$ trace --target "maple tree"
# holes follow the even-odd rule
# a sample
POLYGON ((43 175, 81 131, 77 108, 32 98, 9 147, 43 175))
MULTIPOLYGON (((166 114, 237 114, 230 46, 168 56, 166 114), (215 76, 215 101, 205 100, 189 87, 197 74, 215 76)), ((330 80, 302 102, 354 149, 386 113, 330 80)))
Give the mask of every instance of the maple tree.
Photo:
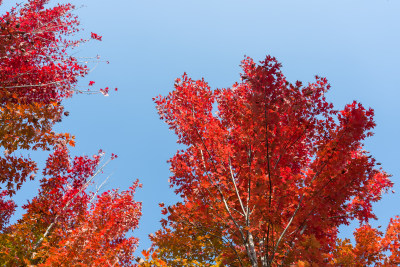
MULTIPOLYGON (((52 130, 55 123, 61 121, 63 115, 67 116, 69 112, 64 112, 61 101, 66 98, 71 97, 74 92, 84 92, 76 88, 78 78, 88 74, 89 69, 86 63, 71 55, 70 50, 88 40, 74 40, 70 37, 79 30, 77 17, 72 14, 74 6, 70 4, 57 5, 46 9, 47 0, 31 0, 24 4, 12 9, 0 17, 0 139, 0 145, 4 150, 4 156, 0 157, 1 166, 0 173, 0 182, 4 184, 8 192, 11 196, 33 172, 37 171, 36 165, 33 159, 13 156, 12 153, 17 150, 41 149, 47 150, 61 144, 67 143, 73 146, 73 135, 56 133, 52 130)), ((101 40, 100 36, 93 33, 91 38, 101 40)))
POLYGON ((376 266, 399 266, 400 262, 400 219, 398 216, 391 219, 387 228, 385 235, 377 229, 372 228, 369 224, 366 224, 357 229, 354 234, 356 243, 354 247, 348 239, 343 240, 339 239, 337 245, 333 251, 332 263, 337 266, 370 266, 373 264, 376 266))
POLYGON ((159 96, 154 99, 160 116, 178 136, 178 143, 187 146, 170 159, 172 175, 169 180, 182 201, 161 210, 168 217, 162 220, 162 229, 152 236, 153 248, 144 254, 150 260, 149 253, 153 252, 159 266, 279 266, 326 266, 347 263, 351 266, 363 266, 373 263, 396 267, 399 262, 399 219, 393 219, 384 238, 380 232, 368 226, 368 220, 376 218, 371 207, 393 184, 374 158, 363 147, 363 140, 372 135, 374 111, 356 102, 347 105, 341 110, 334 109, 332 103, 327 102, 325 95, 330 86, 325 78, 317 77, 315 82, 304 85, 298 81, 293 84, 288 82, 281 71, 281 65, 274 57, 268 56, 258 65, 249 57, 242 62, 241 82, 229 88, 212 90, 204 80, 192 80, 185 74, 175 82, 175 89, 166 96, 159 96), (355 233, 357 244, 353 247, 349 242, 338 239, 338 227, 355 219, 360 220, 361 227, 355 233))
MULTIPOLYGON (((99 91, 84 91, 77 89, 78 79, 87 75, 89 71, 86 61, 82 61, 71 54, 71 49, 89 40, 86 39, 73 40, 71 37, 78 31, 79 22, 73 12, 74 6, 70 4, 60 4, 50 7, 46 6, 48 0, 30 0, 0 16, 0 146, 4 155, 0 157, 0 263, 9 266, 77 266, 133 266, 133 253, 139 241, 134 237, 128 237, 128 233, 137 228, 141 212, 141 203, 134 200, 135 189, 142 186, 136 181, 127 191, 112 190, 100 193, 101 187, 91 192, 90 187, 94 182, 94 178, 101 173, 105 165, 99 165, 103 151, 91 158, 86 156, 73 158, 69 155, 68 146, 74 146, 74 137, 68 133, 54 133, 53 128, 56 122, 60 122, 63 116, 68 116, 69 112, 64 110, 62 101, 76 93, 97 93, 108 94, 108 87, 99 91), (8 226, 16 206, 11 198, 28 178, 33 179, 38 170, 36 162, 29 157, 17 156, 15 152, 39 149, 53 151, 49 156, 40 183, 40 188, 37 196, 23 206, 25 213, 20 220, 8 226)), ((101 36, 91 32, 90 39, 101 40, 101 36)), ((118 157, 112 153, 111 160, 118 157)), ((90 81, 88 86, 93 86, 94 82, 90 81)))
POLYGON ((131 266, 134 259, 133 254, 138 242, 136 237, 126 237, 127 232, 137 228, 141 212, 141 203, 134 200, 133 196, 137 187, 141 185, 136 181, 127 191, 119 192, 115 190, 107 191, 97 196, 95 192, 88 192, 87 188, 91 184, 92 179, 102 170, 97 168, 101 155, 96 155, 91 159, 87 157, 76 157, 71 161, 66 148, 59 148, 48 159, 44 171, 38 196, 23 207, 27 211, 18 222, 6 228, 0 236, 1 251, 0 256, 0 261, 11 266, 18 266, 26 264, 36 264, 40 266, 51 266, 85 264, 89 266, 101 266, 105 264, 117 266, 131 266))

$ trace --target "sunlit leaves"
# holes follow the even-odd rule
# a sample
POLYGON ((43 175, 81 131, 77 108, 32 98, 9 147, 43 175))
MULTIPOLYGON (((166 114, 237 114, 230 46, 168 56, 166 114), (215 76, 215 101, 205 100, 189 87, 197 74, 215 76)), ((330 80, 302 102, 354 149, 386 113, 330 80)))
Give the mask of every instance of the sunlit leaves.
POLYGON ((131 237, 125 237, 127 233, 137 228, 139 219, 141 215, 141 203, 134 200, 134 194, 137 187, 142 186, 136 181, 128 190, 120 192, 115 190, 105 192, 98 196, 88 190, 92 178, 98 171, 98 165, 101 155, 96 155, 91 159, 87 157, 76 157, 72 160, 65 149, 58 149, 48 159, 38 196, 24 206, 26 212, 21 220, 5 229, 4 233, 0 235, 0 242, 1 250, 5 253, 0 253, 0 260, 11 265, 19 265, 27 262, 43 266, 87 264, 88 266, 99 265, 112 262, 120 266, 130 266, 134 260, 133 254, 138 242, 137 238, 131 237))
POLYGON ((352 266, 398 266, 400 263, 400 221, 398 216, 397 218, 391 219, 385 233, 382 232, 374 228, 367 224, 360 227, 354 232, 355 240, 356 242, 354 247, 348 240, 338 240, 337 244, 332 254, 332 258, 331 263, 335 265, 352 266))
MULTIPOLYGON (((68 133, 55 133, 53 129, 55 124, 70 114, 62 106, 62 101, 76 92, 99 93, 108 94, 108 87, 99 91, 82 91, 77 85, 78 79, 87 75, 89 71, 87 59, 81 60, 71 53, 72 49, 89 40, 80 39, 74 40, 73 35, 79 31, 77 17, 71 13, 75 8, 70 4, 59 4, 47 6, 49 0, 28 0, 25 4, 21 4, 0 16, 0 148, 3 156, 0 156, 0 188, 7 188, 0 193, 0 261, 2 265, 13 266, 133 266, 133 253, 138 243, 138 239, 127 234, 137 228, 141 212, 141 203, 134 200, 135 189, 141 186, 137 181, 126 191, 114 190, 103 192, 98 187, 93 193, 89 189, 97 175, 101 173, 104 165, 99 165, 102 152, 90 158, 86 156, 70 158, 67 146, 75 146, 73 136, 68 133), (18 150, 39 150, 53 151, 47 159, 38 195, 23 206, 25 212, 21 220, 8 226, 7 224, 15 209, 15 203, 10 199, 28 178, 32 179, 38 170, 36 164, 30 157, 16 156, 18 150)), ((91 32, 90 38, 101 41, 101 36, 91 32)), ((112 154, 111 160, 116 159, 118 155, 112 154)), ((93 86, 95 81, 90 81, 88 86, 93 86)))
POLYGON ((170 207, 163 207, 162 213, 169 216, 162 223, 162 229, 152 238, 161 259, 172 262, 183 259, 190 260, 201 255, 195 250, 202 248, 208 255, 208 260, 216 262, 217 254, 225 264, 229 263, 238 266, 271 266, 277 264, 311 263, 322 266, 328 263, 331 250, 335 245, 339 226, 355 219, 365 222, 374 217, 371 206, 393 185, 388 175, 376 166, 375 159, 363 149, 363 140, 370 135, 374 126, 373 111, 356 102, 346 105, 343 110, 335 110, 325 97, 330 87, 326 79, 319 77, 312 83, 304 86, 301 82, 289 83, 280 70, 281 66, 275 58, 268 56, 258 65, 249 57, 242 62, 242 81, 229 88, 212 90, 204 80, 192 80, 185 74, 175 82, 175 89, 165 97, 159 96, 154 99, 160 116, 178 136, 178 143, 186 145, 186 149, 178 151, 170 160, 172 174, 170 181, 176 192, 183 198, 182 202, 170 207), (194 233, 210 240, 213 235, 219 242, 198 244, 198 238, 192 239, 194 233), (178 243, 188 244, 181 247, 178 243))

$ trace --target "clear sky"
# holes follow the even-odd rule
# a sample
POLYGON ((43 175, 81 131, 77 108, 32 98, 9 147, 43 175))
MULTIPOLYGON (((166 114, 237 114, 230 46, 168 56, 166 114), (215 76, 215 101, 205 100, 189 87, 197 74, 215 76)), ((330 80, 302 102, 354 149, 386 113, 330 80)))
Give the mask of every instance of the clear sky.
MULTIPOLYGON (((136 194, 136 199, 143 202, 143 216, 135 235, 141 239, 139 251, 150 246, 147 235, 159 229, 160 211, 159 202, 172 203, 177 200, 168 184, 169 168, 166 162, 177 150, 176 137, 158 117, 151 98, 159 94, 165 95, 173 89, 174 80, 185 72, 191 77, 197 79, 203 77, 213 88, 228 87, 239 80, 240 62, 245 55, 261 60, 268 54, 276 57, 283 65, 283 72, 291 82, 298 80, 309 83, 316 74, 327 77, 333 87, 327 97, 338 109, 355 100, 375 109, 377 126, 375 130, 375 136, 367 140, 366 147, 393 177, 395 188, 399 193, 386 195, 380 203, 374 206, 380 220, 375 225, 386 227, 390 217, 400 214, 400 172, 399 168, 400 98, 400 0, 338 0, 334 1, 316 0, 211 0, 196 1, 192 0, 115 0, 111 1, 87 0, 73 0, 76 6, 86 5, 77 10, 87 37, 93 31, 104 37, 102 42, 93 42, 77 49, 78 56, 95 56, 99 54, 111 64, 100 64, 81 84, 86 85, 89 80, 94 80, 98 86, 118 87, 118 93, 112 93, 109 97, 76 95, 64 105, 71 114, 57 127, 61 131, 67 131, 76 135, 77 147, 71 150, 73 154, 95 154, 100 147, 107 152, 116 154, 120 157, 106 168, 105 174, 113 174, 105 189, 117 188, 127 189, 137 177, 143 184, 143 188, 136 194)), ((37 189, 37 182, 30 182, 17 195, 20 204, 33 196, 37 189)), ((349 228, 342 228, 342 236, 352 237, 349 228)), ((4 4, 0 8, 3 13, 12 1, 4 0, 4 4)))

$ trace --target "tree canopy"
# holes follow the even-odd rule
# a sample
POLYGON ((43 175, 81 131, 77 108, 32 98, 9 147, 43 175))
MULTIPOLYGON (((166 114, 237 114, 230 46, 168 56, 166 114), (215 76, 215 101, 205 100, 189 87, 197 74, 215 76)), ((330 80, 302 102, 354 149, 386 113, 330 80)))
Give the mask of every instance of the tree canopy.
MULTIPOLYGON (((89 186, 94 182, 93 178, 102 172, 104 165, 100 162, 103 155, 102 151, 90 158, 86 156, 74 157, 69 156, 68 146, 74 146, 74 136, 68 133, 56 133, 53 129, 54 125, 70 114, 62 106, 63 100, 83 91, 77 89, 78 79, 87 75, 90 71, 87 65, 71 53, 72 49, 90 40, 74 40, 73 36, 78 30, 79 21, 73 13, 74 6, 70 4, 61 4, 46 8, 47 0, 30 0, 0 17, 0 146, 4 155, 0 157, 0 180, 1 184, 0 201, 0 263, 5 266, 106 266, 132 266, 134 261, 133 253, 137 247, 138 239, 126 234, 138 227, 138 221, 141 215, 141 203, 134 200, 135 189, 141 186, 136 180, 127 191, 112 190, 101 192, 89 190, 89 186), (52 151, 43 170, 38 195, 23 206, 25 212, 20 220, 8 226, 16 207, 12 198, 27 179, 35 179, 35 175, 38 171, 37 164, 33 159, 16 155, 17 151, 39 149, 52 151)), ((101 40, 101 36, 91 32, 91 39, 101 40)), ((109 88, 98 91, 106 95, 109 88)), ((94 85, 92 80, 88 86, 94 85)), ((89 90, 85 93, 95 93, 89 90)), ((117 158, 113 154, 111 159, 117 158)))
POLYGON ((77 83, 90 73, 90 67, 74 53, 76 47, 90 41, 101 41, 103 37, 93 32, 84 40, 75 37, 81 29, 72 3, 49 5, 50 0, 28 0, 0 16, 0 265, 5 266, 238 266, 264 267, 283 266, 400 266, 400 217, 393 217, 385 230, 371 227, 370 221, 377 218, 372 207, 393 185, 389 175, 365 148, 365 139, 374 135, 374 110, 355 101, 338 110, 325 98, 330 86, 326 78, 316 76, 315 81, 306 84, 299 81, 291 84, 283 73, 281 64, 272 55, 257 63, 248 56, 242 62, 240 80, 228 88, 212 89, 204 79, 193 80, 186 73, 176 80, 172 93, 154 98, 159 117, 176 133, 181 148, 169 161, 171 173, 170 185, 181 200, 173 205, 159 204, 163 217, 160 229, 150 236, 153 245, 139 257, 135 254, 139 241, 131 232, 137 229, 142 212, 142 203, 135 199, 136 190, 142 186, 136 179, 127 190, 113 189, 105 191, 101 186, 93 186, 109 162, 118 157, 114 154, 107 160, 102 149, 92 156, 73 156, 68 149, 76 144, 72 133, 57 133, 54 127, 70 114, 64 110, 63 102, 77 93, 108 95, 109 88, 93 90, 93 80, 81 90, 77 83), (38 194, 22 206, 24 213, 19 220, 11 220, 17 208, 14 198, 17 192, 29 180, 39 179, 38 194), (338 237, 340 227, 355 220, 360 223, 354 234, 355 242, 338 237), (40 172, 37 161, 20 153, 36 150, 48 151, 45 167, 40 172))
POLYGON ((354 102, 337 111, 324 97, 330 86, 325 78, 316 77, 316 81, 305 85, 299 81, 294 84, 289 83, 281 71, 281 65, 274 57, 268 56, 258 65, 249 57, 242 62, 241 82, 229 88, 212 90, 204 80, 192 80, 185 74, 175 82, 175 89, 165 97, 160 96, 155 99, 159 115, 178 136, 178 142, 188 148, 179 151, 169 161, 172 173, 171 184, 183 201, 163 209, 163 214, 168 215, 162 222, 162 228, 152 237, 158 257, 169 266, 214 266, 217 262, 229 266, 286 266, 299 263, 321 266, 344 264, 348 266, 364 266, 373 262, 377 265, 394 266, 399 263, 398 250, 394 248, 398 242, 398 219, 392 220, 384 238, 381 233, 368 225, 369 220, 376 218, 371 207, 393 184, 374 158, 363 147, 363 140, 372 135, 374 111, 354 102), (338 227, 355 219, 359 220, 362 226, 355 232, 357 243, 354 248, 349 242, 338 239, 338 227))

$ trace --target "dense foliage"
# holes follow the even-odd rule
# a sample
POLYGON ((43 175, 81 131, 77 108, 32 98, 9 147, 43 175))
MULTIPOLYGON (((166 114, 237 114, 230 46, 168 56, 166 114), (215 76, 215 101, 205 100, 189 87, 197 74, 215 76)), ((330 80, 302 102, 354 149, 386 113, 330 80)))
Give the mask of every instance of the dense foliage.
POLYGON ((165 97, 159 96, 154 99, 160 116, 178 136, 178 143, 184 146, 169 161, 172 173, 171 185, 183 201, 171 206, 160 205, 162 212, 161 229, 149 237, 154 245, 143 253, 144 258, 135 258, 134 253, 139 241, 130 233, 138 227, 142 205, 134 199, 135 190, 142 185, 137 181, 126 191, 90 189, 109 161, 116 158, 113 153, 110 160, 102 164, 104 154, 101 150, 94 156, 71 156, 68 148, 75 145, 73 134, 54 132, 54 126, 70 113, 63 108, 63 101, 77 93, 108 93, 108 87, 97 91, 77 90, 79 79, 89 74, 89 67, 71 52, 74 48, 90 40, 101 41, 102 37, 92 32, 89 39, 74 39, 80 27, 72 4, 48 5, 49 0, 28 0, 0 16, 0 159, 0 265, 5 266, 262 266, 400 266, 400 217, 392 218, 385 232, 370 227, 369 221, 376 218, 371 205, 393 186, 389 176, 363 147, 364 139, 372 135, 374 111, 354 102, 337 111, 325 97, 330 87, 326 79, 318 76, 312 84, 289 83, 281 71, 281 65, 271 55, 257 65, 250 57, 242 61, 241 81, 230 88, 212 90, 204 80, 193 80, 186 75, 176 81, 174 90, 165 97), (40 179, 38 194, 25 205, 23 217, 16 222, 10 221, 17 207, 12 198, 28 179, 40 179), (355 243, 338 238, 338 227, 349 223, 356 219, 361 223, 354 233, 355 243), (45 168, 39 173, 37 162, 21 153, 35 150, 49 151, 45 168))
POLYGON ((393 184, 374 158, 363 147, 363 140, 372 134, 371 130, 375 126, 372 109, 365 109, 360 103, 354 102, 345 106, 343 110, 335 110, 324 96, 330 87, 325 78, 317 77, 315 82, 305 85, 300 82, 291 85, 280 70, 281 66, 273 57, 268 56, 258 65, 249 57, 242 62, 243 73, 241 83, 235 83, 231 88, 212 90, 204 80, 193 80, 185 75, 176 81, 174 90, 165 97, 160 96, 154 99, 160 116, 178 136, 178 143, 186 145, 186 149, 178 151, 170 160, 172 175, 170 181, 183 201, 162 210, 168 217, 162 220, 162 227, 152 239, 157 249, 154 256, 169 266, 207 266, 222 264, 229 266, 287 266, 295 263, 319 266, 337 265, 346 266, 363 266, 372 262, 379 266, 396 266, 399 262, 399 219, 392 220, 385 236, 368 225, 369 220, 375 218, 372 206, 393 184), (362 226, 356 232, 356 246, 352 247, 348 241, 338 240, 338 227, 355 219, 359 220, 362 226))
MULTIPOLYGON (((46 8, 47 0, 29 0, 26 4, 18 6, 0 17, 0 142, 1 152, 5 155, 0 157, 0 181, 2 190, 0 194, 0 263, 5 266, 24 266, 28 265, 53 266, 132 266, 134 260, 133 253, 139 241, 135 238, 126 236, 128 232, 137 228, 141 212, 141 203, 134 200, 135 189, 140 185, 137 181, 126 191, 113 190, 101 193, 89 191, 89 185, 93 184, 93 178, 102 172, 104 165, 99 165, 103 153, 89 157, 70 157, 67 146, 74 145, 73 136, 68 133, 54 133, 53 126, 69 113, 63 109, 62 101, 72 96, 74 92, 83 92, 76 89, 79 78, 88 75, 89 67, 71 54, 71 49, 89 40, 73 40, 72 36, 79 30, 77 17, 72 14, 74 7, 70 4, 61 4, 46 8), (15 210, 16 206, 11 198, 28 178, 34 179, 38 169, 36 163, 33 159, 15 155, 17 151, 38 149, 52 151, 48 158, 46 166, 43 171, 38 195, 23 207, 25 211, 23 218, 8 226, 9 221, 15 210)), ((91 32, 91 39, 101 40, 101 36, 91 32)), ((99 91, 106 95, 107 88, 99 91)))

